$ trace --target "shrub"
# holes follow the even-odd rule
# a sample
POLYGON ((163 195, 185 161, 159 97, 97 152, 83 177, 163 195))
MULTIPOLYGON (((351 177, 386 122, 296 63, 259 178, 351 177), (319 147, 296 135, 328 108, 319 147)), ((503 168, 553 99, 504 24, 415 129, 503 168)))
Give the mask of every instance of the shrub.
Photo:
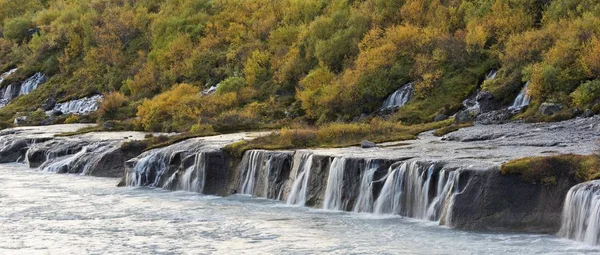
POLYGON ((98 111, 98 113, 101 119, 117 119, 119 116, 117 116, 119 111, 125 106, 128 100, 126 96, 119 92, 110 92, 104 96, 103 100, 98 111))
POLYGON ((225 80, 221 82, 217 88, 217 93, 219 94, 223 94, 231 92, 237 92, 241 90, 246 84, 246 82, 244 78, 240 77, 230 77, 225 80))
POLYGON ((22 17, 12 19, 5 23, 4 28, 4 37, 11 40, 20 41, 24 40, 27 36, 27 31, 33 27, 31 21, 22 17))
POLYGON ((600 100, 600 80, 596 80, 592 81, 589 81, 582 84, 571 94, 573 101, 574 105, 580 107, 585 108, 590 106, 598 100, 600 100))
POLYGON ((78 123, 79 121, 79 116, 74 114, 71 115, 65 119, 65 123, 67 124, 78 123))
POLYGON ((163 131, 167 132, 176 131, 184 131, 190 128, 189 124, 197 121, 200 111, 200 101, 201 97, 199 88, 188 84, 180 84, 175 86, 171 89, 149 100, 147 99, 139 106, 137 114, 145 130, 150 131, 163 131))

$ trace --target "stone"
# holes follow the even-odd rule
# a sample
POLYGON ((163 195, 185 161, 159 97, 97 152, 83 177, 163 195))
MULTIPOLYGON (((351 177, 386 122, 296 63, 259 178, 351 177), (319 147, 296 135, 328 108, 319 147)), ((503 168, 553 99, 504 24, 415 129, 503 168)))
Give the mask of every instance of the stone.
POLYGON ((366 140, 363 140, 361 143, 361 148, 373 148, 378 147, 376 143, 366 140))
POLYGON ((14 120, 14 124, 17 125, 23 125, 27 124, 27 116, 19 116, 21 117, 16 117, 14 120))
POLYGON ((52 110, 55 106, 56 104, 56 100, 53 98, 48 98, 42 105, 42 107, 44 111, 48 111, 52 110))
POLYGON ((553 115, 558 112, 562 110, 563 108, 562 104, 554 103, 549 103, 545 102, 544 104, 543 102, 539 109, 541 114, 546 115, 553 115))
POLYGON ((439 114, 435 116, 434 121, 436 121, 436 122, 445 120, 449 118, 449 116, 444 114, 439 114))
POLYGON ((592 109, 587 109, 583 112, 582 117, 587 118, 589 118, 593 116, 593 114, 591 110, 592 109))
POLYGON ((481 113, 484 113, 500 109, 501 105, 496 101, 492 93, 488 91, 482 91, 477 94, 476 100, 479 104, 479 109, 481 113))
POLYGON ((472 117, 471 114, 467 111, 459 111, 455 116, 455 123, 466 123, 472 121, 472 117))
POLYGON ((63 112, 59 110, 52 110, 51 115, 52 116, 59 116, 63 115, 63 112))
POLYGON ((502 110, 498 110, 485 113, 478 115, 475 120, 476 123, 485 125, 498 124, 502 124, 508 122, 513 115, 514 115, 514 111, 513 111, 509 109, 500 109, 502 110))
POLYGON ((51 125, 53 124, 55 119, 53 118, 55 117, 49 117, 51 118, 47 118, 41 121, 40 124, 40 125, 45 126, 51 125))
POLYGON ((102 125, 103 129, 108 130, 110 130, 114 128, 114 123, 112 122, 104 122, 102 125))
POLYGON ((577 116, 582 114, 583 112, 580 108, 576 107, 572 109, 571 108, 571 112, 573 116, 577 116))

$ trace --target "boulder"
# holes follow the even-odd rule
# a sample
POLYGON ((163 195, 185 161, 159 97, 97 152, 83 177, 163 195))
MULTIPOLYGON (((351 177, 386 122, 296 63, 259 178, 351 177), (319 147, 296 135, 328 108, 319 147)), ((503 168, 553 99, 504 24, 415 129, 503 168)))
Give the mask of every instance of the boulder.
POLYGON ((376 143, 366 140, 363 140, 361 143, 361 148, 373 148, 378 147, 376 143))
POLYGON ((19 116, 21 117, 16 117, 14 120, 14 124, 17 125, 26 125, 27 123, 27 116, 19 116))
POLYGON ((481 113, 484 113, 496 110, 498 110, 501 106, 495 99, 492 93, 488 91, 482 91, 477 94, 476 100, 479 104, 479 109, 481 113))
POLYGON ((500 109, 502 110, 498 110, 485 113, 478 115, 476 119, 475 120, 476 123, 486 125, 507 123, 514 114, 514 112, 508 109, 500 109))
POLYGON ((53 98, 49 98, 45 100, 45 101, 42 105, 42 107, 44 111, 48 111, 53 110, 56 104, 56 100, 53 98))
POLYGON ((589 118, 593 116, 593 114, 591 110, 592 109, 587 109, 583 112, 582 117, 587 118, 589 118))
POLYGON ((439 114, 435 116, 434 121, 436 121, 436 122, 445 120, 449 118, 449 116, 444 114, 439 114))
POLYGON ((114 128, 114 123, 112 122, 104 122, 102 125, 103 129, 106 130, 110 130, 114 128))
POLYGON ((459 111, 455 116, 455 122, 458 123, 466 123, 472 121, 472 118, 471 114, 467 111, 459 111))
POLYGON ((52 110, 51 115, 52 116, 59 116, 63 115, 63 112, 59 110, 52 110))
POLYGON ((545 115, 552 115, 562 110, 563 108, 562 104, 554 103, 550 103, 544 102, 546 103, 542 103, 539 109, 542 114, 545 115))
POLYGON ((50 116, 50 117, 45 119, 40 122, 41 127, 42 126, 46 126, 54 124, 55 119, 54 116, 50 116))

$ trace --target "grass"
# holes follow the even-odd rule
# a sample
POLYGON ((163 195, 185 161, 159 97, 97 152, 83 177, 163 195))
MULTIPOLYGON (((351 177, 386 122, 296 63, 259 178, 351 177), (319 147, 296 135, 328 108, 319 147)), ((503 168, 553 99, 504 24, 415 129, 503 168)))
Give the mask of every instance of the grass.
POLYGON ((296 149, 322 147, 335 148, 353 146, 359 145, 363 140, 367 140, 378 143, 394 141, 398 141, 415 139, 418 134, 430 130, 437 129, 451 125, 453 121, 450 119, 438 122, 413 125, 404 125, 400 123, 381 120, 382 119, 374 119, 369 123, 333 123, 319 127, 309 127, 290 129, 283 129, 279 132, 273 133, 267 136, 260 137, 250 141, 241 141, 230 145, 225 148, 231 155, 240 156, 247 150, 256 149, 276 150, 287 149, 296 149))
POLYGON ((518 159, 506 163, 501 166, 501 171, 503 175, 520 175, 526 181, 534 183, 541 183, 545 185, 555 185, 560 178, 568 177, 572 176, 578 182, 583 182, 598 179, 600 179, 600 154, 594 155, 585 155, 566 154, 560 155, 537 157, 530 157, 518 159))
POLYGON ((443 136, 447 134, 458 130, 462 128, 474 126, 472 122, 469 123, 458 124, 454 124, 444 127, 438 129, 433 132, 433 135, 439 137, 443 136))

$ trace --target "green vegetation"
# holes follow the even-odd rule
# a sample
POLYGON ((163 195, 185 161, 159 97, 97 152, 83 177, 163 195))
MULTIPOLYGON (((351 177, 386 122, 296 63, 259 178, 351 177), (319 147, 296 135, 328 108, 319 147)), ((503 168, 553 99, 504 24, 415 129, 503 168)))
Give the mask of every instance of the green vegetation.
POLYGON ((545 185, 554 185, 562 177, 573 178, 578 182, 583 182, 591 180, 600 179, 600 155, 577 155, 570 154, 566 155, 561 155, 541 157, 531 157, 514 160, 506 163, 502 165, 501 170, 503 175, 513 174, 520 175, 526 181, 536 183, 541 183, 545 185))
POLYGON ((473 123, 465 123, 461 124, 454 124, 444 127, 438 129, 434 131, 433 135, 440 137, 452 132, 456 131, 462 128, 473 126, 473 123))
MULTIPOLYGON (((592 0, 564 0, 542 1, 518 0, 388 0, 280 0, 138 0, 0 0, 0 72, 19 66, 19 72, 2 83, 0 88, 41 70, 50 77, 49 81, 30 94, 19 98, 0 110, 0 127, 9 126, 18 113, 35 112, 46 98, 54 97, 60 102, 99 93, 106 98, 100 110, 90 121, 122 123, 121 127, 139 130, 172 132, 229 132, 240 130, 305 126, 304 130, 326 130, 342 124, 360 133, 367 122, 355 123, 356 117, 376 111, 386 97, 405 83, 414 82, 416 93, 414 100, 387 119, 408 124, 430 123, 437 114, 451 115, 461 107, 461 102, 476 90, 490 68, 499 69, 497 78, 482 85, 498 100, 508 104, 526 81, 531 81, 532 108, 544 101, 560 102, 566 106, 599 111, 600 57, 600 2, 592 0), (202 96, 201 91, 219 83, 217 93, 202 96)), ((70 117, 58 121, 87 122, 91 117, 70 117)), ((339 144, 341 141, 326 139, 315 144, 339 144)), ((523 117, 536 119, 535 109, 523 117)))
POLYGON ((415 139, 418 134, 429 130, 441 128, 452 124, 453 120, 448 120, 424 124, 410 125, 404 125, 378 119, 374 119, 368 123, 333 123, 317 128, 306 127, 306 128, 283 129, 279 132, 274 132, 267 136, 259 137, 249 141, 243 141, 230 145, 225 148, 231 155, 241 156, 244 151, 252 149, 266 149, 270 150, 310 148, 319 147, 344 147, 360 145, 361 141, 366 140, 372 141, 378 143, 415 139))

